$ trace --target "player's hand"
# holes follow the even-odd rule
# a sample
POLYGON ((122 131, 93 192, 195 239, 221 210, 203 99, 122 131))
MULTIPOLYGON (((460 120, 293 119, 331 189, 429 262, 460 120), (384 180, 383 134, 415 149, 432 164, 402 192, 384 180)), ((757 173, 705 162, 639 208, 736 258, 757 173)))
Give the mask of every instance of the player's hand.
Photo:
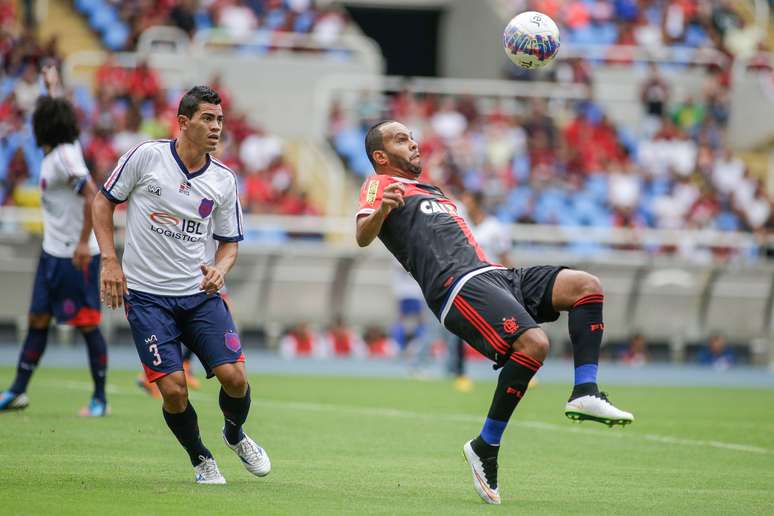
POLYGON ((102 262, 100 280, 100 296, 101 302, 109 308, 114 309, 122 306, 124 295, 128 294, 128 289, 126 279, 116 256, 115 257, 103 258, 102 262))
POLYGON ((201 271, 203 275, 203 278, 200 284, 200 290, 204 291, 208 294, 213 294, 219 291, 225 285, 224 277, 221 271, 215 267, 203 264, 201 266, 201 271))
POLYGON ((401 183, 393 183, 384 188, 382 201, 378 209, 385 215, 389 214, 394 209, 404 206, 405 202, 404 198, 405 186, 401 183))
POLYGON ((87 242, 79 242, 76 247, 74 253, 72 261, 76 270, 85 271, 87 270, 91 259, 91 256, 89 246, 87 242))

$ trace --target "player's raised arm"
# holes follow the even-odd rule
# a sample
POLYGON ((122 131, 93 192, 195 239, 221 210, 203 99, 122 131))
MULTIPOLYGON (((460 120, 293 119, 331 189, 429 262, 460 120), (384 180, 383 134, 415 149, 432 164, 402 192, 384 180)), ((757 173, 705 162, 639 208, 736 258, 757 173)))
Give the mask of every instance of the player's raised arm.
MULTIPOLYGON (((367 209, 361 209, 358 213, 356 232, 356 238, 357 242, 360 247, 366 247, 377 237, 386 218, 393 209, 403 206, 405 203, 403 196, 405 189, 402 183, 393 183, 384 188, 379 201, 378 207, 369 212, 367 209)), ((372 180, 377 182, 368 184, 376 184, 378 187, 378 180, 372 180)))

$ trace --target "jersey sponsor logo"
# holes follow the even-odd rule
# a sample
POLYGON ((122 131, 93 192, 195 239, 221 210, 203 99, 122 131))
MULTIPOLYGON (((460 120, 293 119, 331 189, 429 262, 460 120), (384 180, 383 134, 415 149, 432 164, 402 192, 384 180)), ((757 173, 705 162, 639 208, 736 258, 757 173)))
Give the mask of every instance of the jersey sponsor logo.
POLYGON ((368 185, 367 189, 366 204, 373 206, 378 192, 379 184, 379 180, 371 180, 368 185))
POLYGON ((161 187, 156 184, 152 183, 147 186, 147 191, 151 194, 158 195, 156 196, 161 196, 161 187))
POLYGON ((154 212, 150 214, 151 220, 160 225, 176 225, 180 224, 180 219, 174 215, 164 212, 154 212))
POLYGON ((164 212, 152 212, 149 217, 154 222, 150 224, 150 229, 160 235, 170 238, 191 242, 197 242, 201 241, 204 234, 202 227, 202 223, 194 220, 179 218, 171 214, 164 212), (174 225, 174 230, 168 227, 174 225))
POLYGON ((457 215, 456 209, 453 204, 440 203, 436 201, 428 200, 423 200, 420 204, 420 210, 424 213, 429 215, 436 213, 457 215))
POLYGON ((505 332, 509 334, 513 334, 517 332, 519 328, 519 326, 515 318, 511 317, 512 318, 503 319, 503 328, 505 332))
POLYGON ((204 218, 208 217, 211 213, 213 209, 214 204, 214 200, 205 198, 203 198, 198 208, 198 212, 201 217, 204 218))

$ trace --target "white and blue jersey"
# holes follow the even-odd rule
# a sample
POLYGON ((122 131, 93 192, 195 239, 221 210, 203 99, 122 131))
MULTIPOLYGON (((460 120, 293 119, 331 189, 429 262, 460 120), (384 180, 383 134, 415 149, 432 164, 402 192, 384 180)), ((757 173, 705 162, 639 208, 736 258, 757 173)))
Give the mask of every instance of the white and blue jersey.
POLYGON ((203 168, 190 172, 177 154, 174 140, 156 140, 141 143, 122 157, 102 188, 102 194, 117 204, 128 200, 127 224, 123 262, 123 269, 129 289, 164 296, 186 296, 198 293, 201 280, 200 264, 208 262, 207 241, 211 239, 233 243, 243 239, 242 215, 235 174, 227 167, 208 155, 203 168))
MULTIPOLYGON (((64 143, 57 146, 45 156, 41 164, 40 183, 44 228, 43 249, 47 254, 59 258, 72 258, 80 238, 84 217, 84 198, 79 193, 90 176, 84 160, 79 142, 70 143, 64 143)), ((93 231, 89 240, 89 248, 92 256, 98 254, 99 250, 93 231)))

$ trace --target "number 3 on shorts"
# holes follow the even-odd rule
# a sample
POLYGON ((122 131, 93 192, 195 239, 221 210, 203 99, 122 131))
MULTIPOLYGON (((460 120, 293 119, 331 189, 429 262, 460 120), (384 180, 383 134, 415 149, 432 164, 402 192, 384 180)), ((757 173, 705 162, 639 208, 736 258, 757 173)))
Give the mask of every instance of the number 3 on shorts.
POLYGON ((154 358, 152 365, 156 366, 160 365, 162 361, 161 357, 158 351, 157 338, 154 334, 150 338, 146 339, 146 343, 149 344, 148 351, 153 354, 154 358))

